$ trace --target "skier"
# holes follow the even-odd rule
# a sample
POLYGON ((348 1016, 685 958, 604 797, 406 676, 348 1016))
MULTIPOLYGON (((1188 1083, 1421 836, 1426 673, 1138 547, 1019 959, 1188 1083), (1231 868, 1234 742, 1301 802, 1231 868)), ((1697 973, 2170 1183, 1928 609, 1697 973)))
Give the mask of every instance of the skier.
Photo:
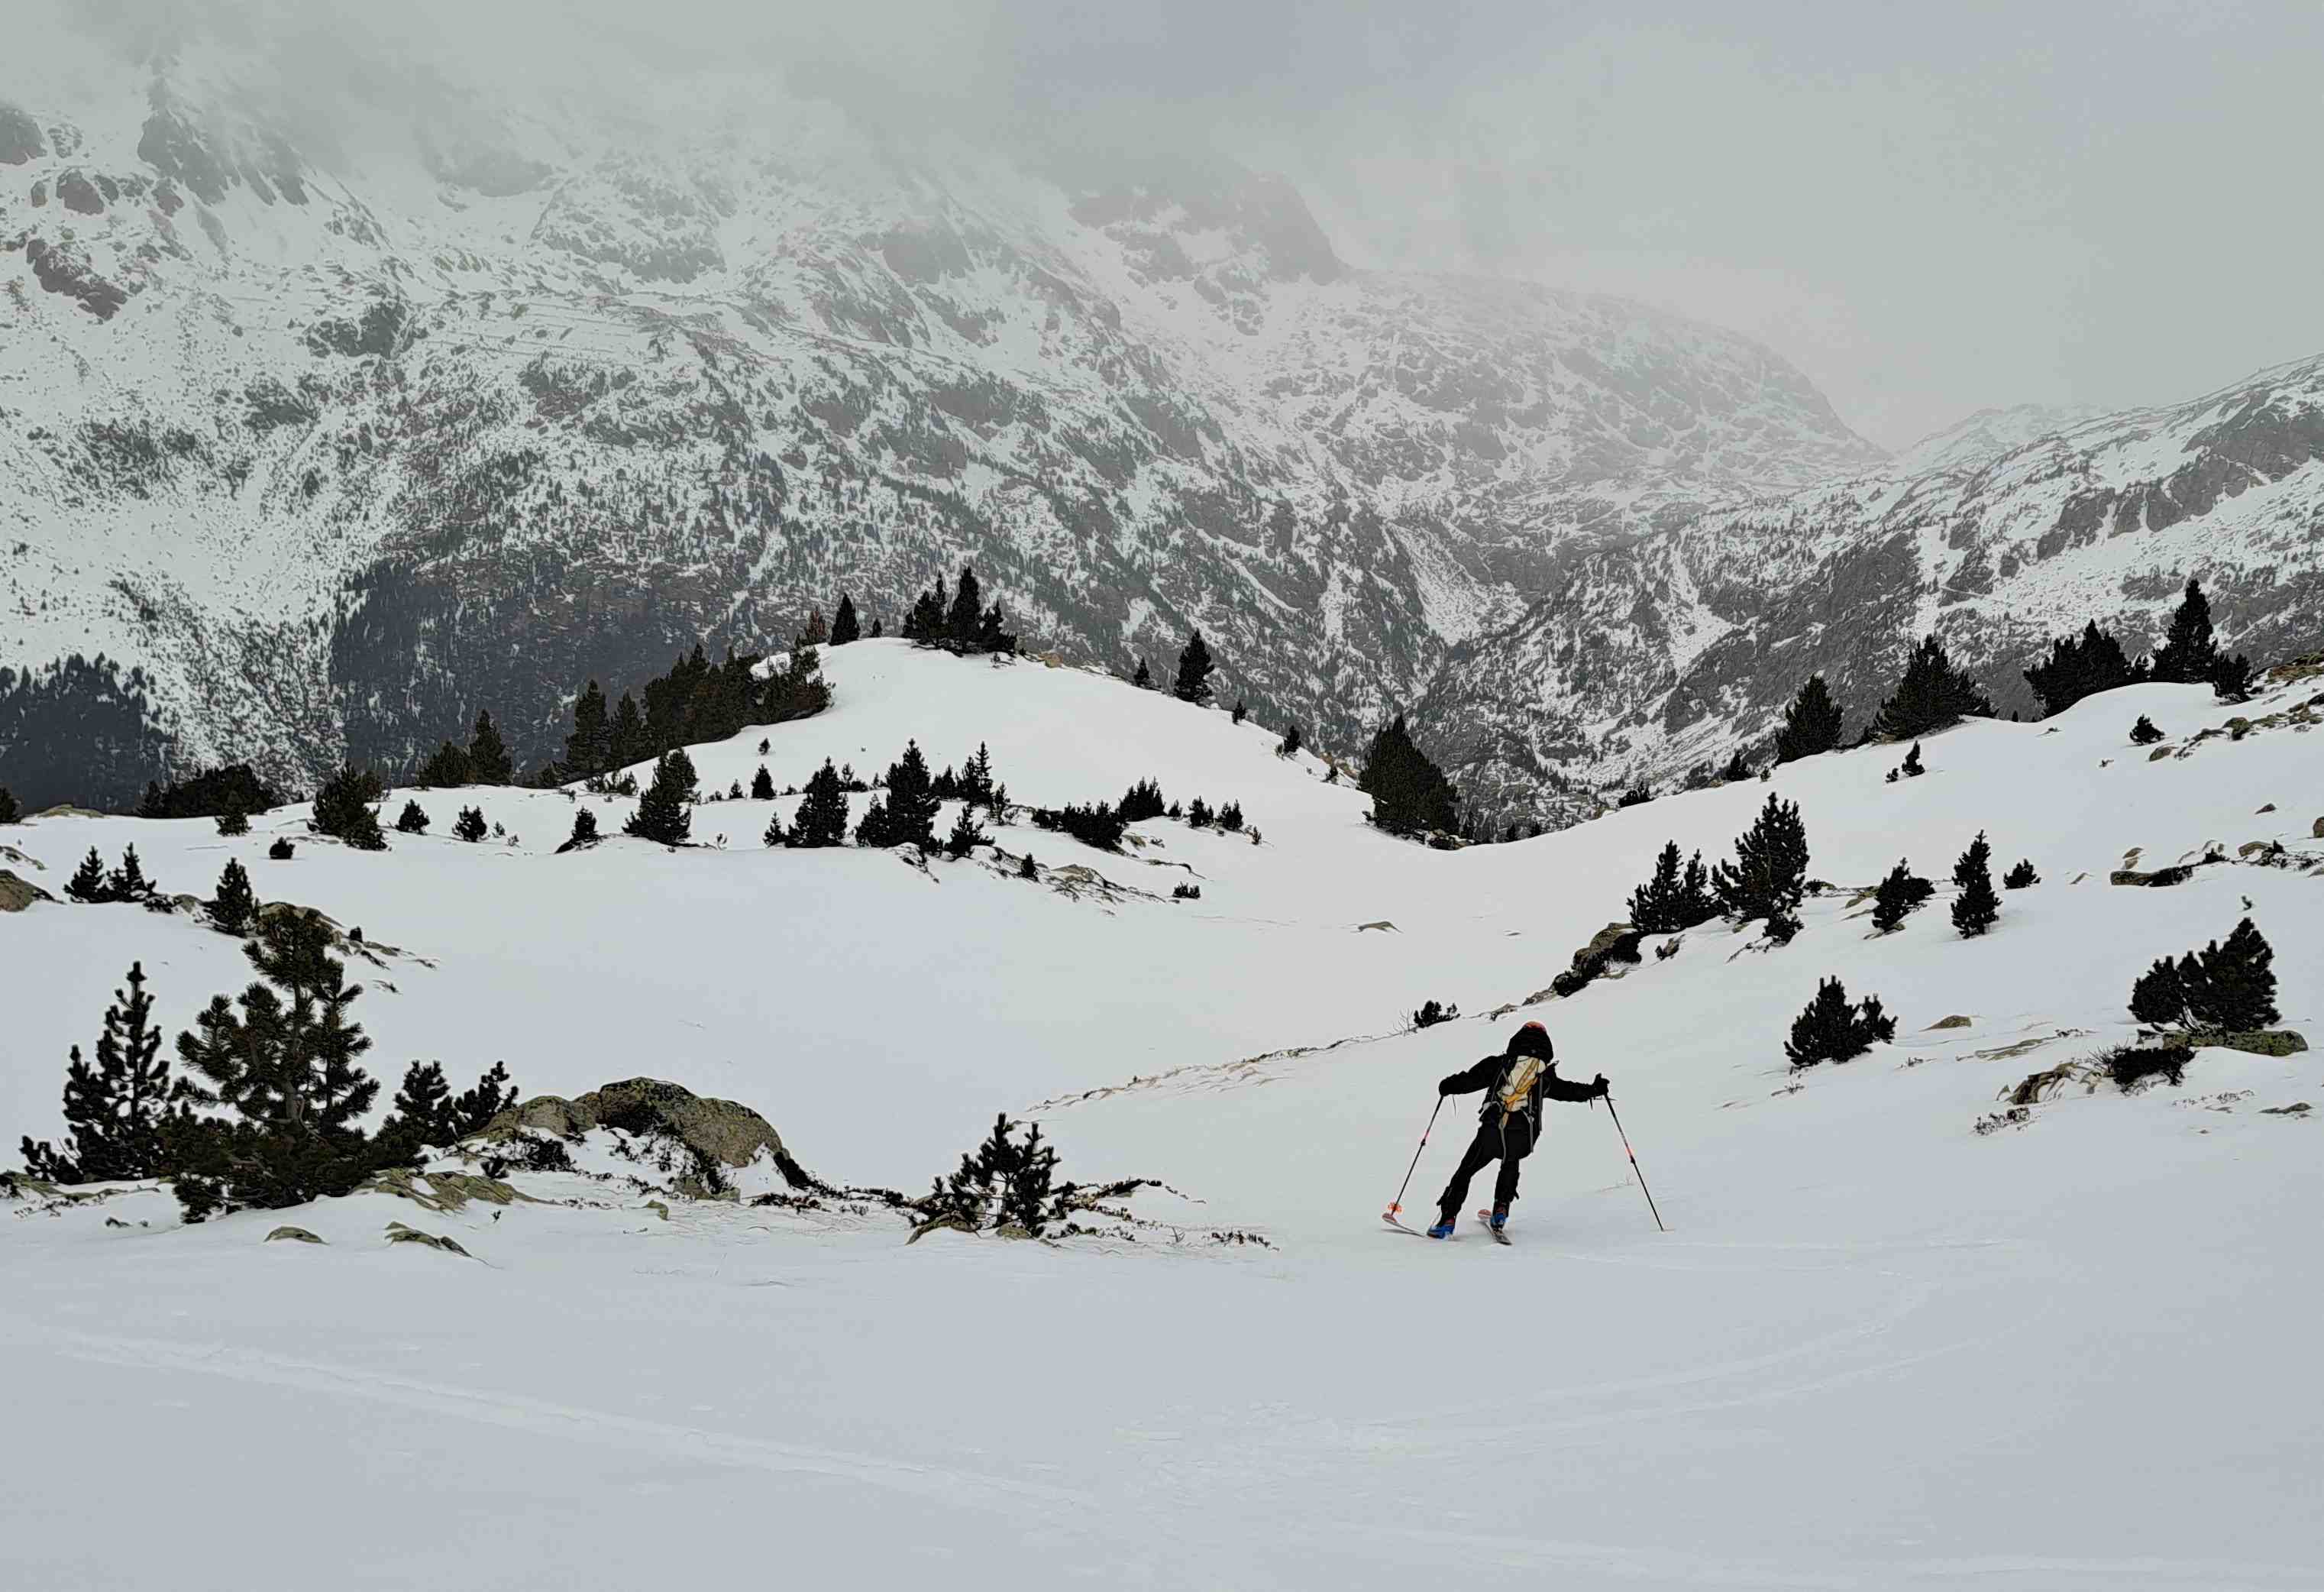
POLYGON ((1439 1084, 1440 1097, 1489 1090, 1480 1115, 1480 1128, 1440 1199, 1440 1221, 1427 1231, 1430 1238, 1449 1238, 1474 1175, 1491 1161, 1500 1160, 1489 1225, 1498 1235, 1505 1226, 1511 1202, 1517 1196, 1521 1160, 1534 1150, 1539 1137, 1542 1102, 1545 1097, 1566 1101, 1586 1101, 1608 1095, 1609 1084, 1602 1072, 1589 1085, 1564 1081, 1555 1074, 1553 1042, 1541 1023, 1529 1021, 1515 1032, 1502 1054, 1486 1057, 1465 1070, 1446 1077, 1439 1084))

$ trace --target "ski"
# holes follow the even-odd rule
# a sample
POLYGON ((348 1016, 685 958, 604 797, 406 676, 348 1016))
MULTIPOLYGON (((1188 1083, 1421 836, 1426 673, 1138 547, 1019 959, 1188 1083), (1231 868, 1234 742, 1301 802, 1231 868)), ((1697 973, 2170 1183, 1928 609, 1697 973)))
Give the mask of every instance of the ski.
POLYGON ((1475 1214, 1478 1219, 1497 1244, 1508 1246, 1511 1242, 1505 1233, 1491 1225, 1491 1211, 1487 1208, 1480 1208, 1475 1214))
MULTIPOLYGON (((1425 1239, 1430 1236, 1424 1231, 1409 1226, 1391 1215, 1383 1212, 1382 1219, 1389 1230, 1409 1236, 1425 1239)), ((1449 1236, 1445 1241, 1452 1241, 1449 1236)))

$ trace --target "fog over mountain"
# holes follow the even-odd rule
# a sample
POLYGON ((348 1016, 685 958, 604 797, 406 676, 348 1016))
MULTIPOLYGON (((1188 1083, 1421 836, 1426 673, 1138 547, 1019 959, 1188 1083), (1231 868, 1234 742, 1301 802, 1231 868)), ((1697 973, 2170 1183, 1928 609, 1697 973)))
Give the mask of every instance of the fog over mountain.
MULTIPOLYGON (((2006 701, 2050 627, 2105 616, 2144 634, 2185 574, 2215 581, 2223 631, 2269 647, 2312 623, 2318 408, 2311 366, 2244 374, 2324 347, 2306 292, 2269 291, 2317 223, 2282 199, 2241 208, 2244 247, 2190 276, 2182 229, 2123 210, 2119 183, 2144 176, 2135 102, 2167 60, 2174 96, 2218 87, 2218 115, 2174 123, 2185 158, 2289 113, 2182 48, 2220 16, 2142 13, 2076 58, 2122 92, 2037 111, 2038 40, 1997 69, 1903 23, 1877 39, 1834 13, 1810 37, 1730 42, 1717 19, 1665 34, 1604 7, 1414 21, 1391 9, 1193 6, 1136 17, 1051 6, 334 6, 233 4, 33 8, 0 72, 0 762, 29 800, 122 800, 161 771, 246 755, 297 784, 347 756, 397 766, 490 707, 529 763, 551 755, 581 683, 632 686, 696 641, 779 648, 844 588, 889 620, 935 575, 973 561, 1031 642, 1127 671, 1204 628, 1232 696, 1343 753, 1402 708, 1497 817, 1573 818, 1618 781, 1658 779, 1757 737, 1812 657, 1860 717, 1912 637, 1937 625, 2006 701), (2124 157, 2090 181, 2096 130, 2126 128, 2124 157)), ((2270 163, 2224 162, 2205 192, 2230 204, 2270 163)))

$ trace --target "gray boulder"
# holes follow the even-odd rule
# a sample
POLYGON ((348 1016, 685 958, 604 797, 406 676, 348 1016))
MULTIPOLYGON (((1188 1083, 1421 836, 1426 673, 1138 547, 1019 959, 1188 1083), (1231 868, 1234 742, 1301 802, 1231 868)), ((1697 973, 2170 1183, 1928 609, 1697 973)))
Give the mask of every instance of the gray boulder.
POLYGON ((505 1139, 523 1130, 572 1139, 601 1126, 640 1136, 671 1140, 724 1167, 738 1169, 751 1165, 763 1151, 792 1188, 814 1188, 816 1181, 789 1155, 775 1128, 755 1111, 732 1101, 699 1097, 674 1083, 648 1078, 610 1083, 574 1099, 545 1095, 521 1103, 493 1119, 483 1132, 486 1140, 505 1139))

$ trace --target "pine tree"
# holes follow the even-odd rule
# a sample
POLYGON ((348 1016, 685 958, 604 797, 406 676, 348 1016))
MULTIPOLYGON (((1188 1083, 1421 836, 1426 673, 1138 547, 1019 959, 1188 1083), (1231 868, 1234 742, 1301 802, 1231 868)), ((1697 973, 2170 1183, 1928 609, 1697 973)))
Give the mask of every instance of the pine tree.
POLYGON ((1940 639, 1932 633, 1916 647, 1895 692, 1883 705, 1875 721, 1875 728, 1893 740, 1917 738, 1950 726, 1969 716, 1991 717, 1994 709, 1966 672, 1954 669, 1940 639))
POLYGON ((1677 900, 1677 912, 1683 930, 1708 921, 1719 914, 1718 898, 1711 884, 1709 870, 1699 849, 1690 856, 1677 900))
POLYGON ((569 777, 585 777, 604 773, 612 764, 613 733, 606 699, 596 680, 591 679, 574 706, 574 728, 566 739, 564 766, 569 777))
POLYGON ((1982 936, 1997 918, 2000 903, 1990 876, 1990 846, 1981 830, 1955 864, 1952 877, 1960 890, 1951 906, 1952 921, 1964 938, 1982 936))
POLYGON ((1243 829, 1245 822, 1244 813, 1238 801, 1231 801, 1223 805, 1218 811, 1217 821, 1222 830, 1229 833, 1239 833, 1243 829))
POLYGON ((446 740, 422 764, 415 777, 415 782, 422 788, 447 789, 460 787, 474 782, 467 750, 454 743, 446 740))
POLYGON ((1651 802, 1654 798, 1654 793, 1650 786, 1639 782, 1620 792, 1616 803, 1618 810, 1651 802))
POLYGON ((875 838, 859 843, 883 846, 916 844, 927 850, 935 849, 934 824, 939 806, 924 755, 913 740, 904 754, 887 772, 883 821, 872 827, 875 838))
POLYGON ((841 776, 828 758, 807 782, 787 842, 794 847, 825 847, 844 844, 849 819, 849 804, 841 776))
POLYGON ((465 842, 479 843, 489 830, 482 810, 475 806, 460 809, 453 830, 456 838, 465 842))
POLYGON ((772 801, 776 794, 770 773, 763 764, 756 769, 750 793, 752 800, 772 801))
POLYGON ((818 606, 811 606, 809 617, 804 629, 796 640, 795 645, 799 648, 818 647, 828 643, 831 638, 831 628, 818 606))
POLYGON ((1131 682, 1138 690, 1153 690, 1153 681, 1151 673, 1146 660, 1141 656, 1139 660, 1131 682))
POLYGON ((605 772, 625 768, 652 754, 643 717, 633 695, 626 690, 615 708, 609 731, 610 754, 605 772))
POLYGON ((847 644, 860 639, 862 634, 859 615, 851 595, 843 593, 831 625, 829 643, 834 646, 847 644))
POLYGON ((978 846, 987 843, 989 837, 973 820, 973 809, 964 803, 945 844, 946 854, 954 859, 964 857, 978 846))
POLYGON ((429 815, 414 800, 408 800, 397 820, 396 828, 400 833, 424 834, 431 823, 429 815))
POLYGON ((1281 757, 1292 757, 1297 755, 1303 748, 1302 734, 1296 721, 1288 723, 1277 750, 1277 754, 1281 757))
POLYGON ((2018 890, 2029 887, 2040 883, 2039 875, 2030 859, 2021 859, 2005 876, 2003 882, 2004 887, 2010 890, 2018 890))
POLYGON ((1734 862, 1717 865, 1711 880, 1721 913, 1740 922, 1764 918, 1769 937, 1784 942, 1797 931, 1796 910, 1803 898, 1808 850, 1798 807, 1771 793, 1751 828, 1737 839, 1734 862))
POLYGON ((504 786, 514 782, 513 766, 508 748, 487 711, 479 709, 467 751, 473 783, 504 786))
POLYGON ((150 1023, 152 1004, 140 964, 132 964, 124 991, 117 988, 105 1014, 92 1067, 76 1045, 70 1050, 62 1112, 69 1134, 63 1149, 23 1138, 20 1151, 32 1177, 65 1184, 142 1179, 167 1174, 165 1110, 172 1093, 168 1062, 161 1057, 161 1032, 150 1023))
POLYGON ((2137 717, 2128 737, 2135 745, 2149 745, 2165 739, 2165 734, 2152 723, 2148 717, 2143 714, 2137 717))
POLYGON ((2133 1016, 2143 1023, 2159 1027, 2181 1023, 2187 1014, 2187 994, 2178 964, 2168 957, 2156 959, 2148 971, 2135 981, 2128 1004, 2133 1016))
POLYGON ((690 837, 692 816, 691 804, 696 782, 691 760, 682 749, 665 753, 657 762, 652 782, 641 798, 636 810, 624 824, 625 832, 662 845, 676 846, 687 843, 690 837))
POLYGON ((2213 679, 2219 660, 2208 599, 2197 580, 2190 579, 2169 626, 2164 643, 2152 657, 2151 676, 2156 681, 2180 683, 2208 683, 2213 679))
POLYGON ((1926 772, 1921 758, 1921 743, 1915 740, 1900 767, 1899 772, 1906 777, 1919 777, 1926 772))
POLYGON ((292 911, 266 919, 244 951, 260 977, 241 994, 237 1014, 223 995, 216 997, 176 1045, 187 1074, 179 1092, 195 1103, 224 1109, 231 1118, 184 1118, 171 1127, 179 1197, 191 1220, 221 1208, 277 1208, 350 1191, 374 1163, 361 1126, 380 1087, 358 1065, 371 1042, 349 1014, 362 989, 345 981, 345 965, 329 954, 331 930, 316 914, 292 911))
POLYGON ((1188 801, 1185 811, 1185 821, 1192 827, 1197 828, 1207 828, 1213 820, 1213 815, 1210 806, 1202 799, 1198 797, 1188 801))
POLYGON ((0 825, 13 825, 22 821, 23 810, 17 799, 5 786, 0 786, 0 825))
POLYGON ((2056 715, 2085 697, 2139 681, 2142 672, 2128 659, 2116 637, 2091 620, 2079 637, 2054 638, 2046 662, 2023 671, 2028 683, 2042 700, 2045 717, 2056 715))
POLYGON ((87 903, 102 903, 116 899, 109 893, 106 869, 96 847, 92 847, 65 887, 69 898, 87 903))
POLYGON ((115 902, 143 902, 156 893, 156 885, 143 875, 134 845, 126 847, 121 863, 106 875, 106 899, 115 902))
POLYGON ((315 795, 310 828, 318 833, 337 837, 353 849, 376 851, 387 849, 387 844, 371 804, 383 794, 382 783, 375 774, 349 766, 332 775, 315 795))
POLYGON ((2240 654, 2230 656, 2221 653, 2215 666, 2211 680, 2216 695, 2222 700, 2238 702, 2247 699, 2254 687, 2255 670, 2248 657, 2240 654))
POLYGON ((1125 822, 1136 822, 1164 816, 1167 810, 1167 806, 1158 783, 1148 777, 1133 783, 1125 793, 1116 809, 1125 822))
POLYGON ((1738 748, 1731 754, 1729 762, 1719 777, 1722 782, 1730 783, 1747 781, 1753 777, 1753 773, 1744 757, 1742 750, 1738 748))
POLYGON ((1247 707, 1243 699, 1238 699, 1231 711, 1231 722, 1238 727, 1244 722, 1248 716, 1247 707))
POLYGON ((981 587, 972 568, 964 564, 945 623, 945 639, 958 649, 969 650, 976 647, 984 616, 981 587))
POLYGON ((1628 902, 1629 921, 1632 927, 1645 934, 1678 932, 1687 926, 1681 922, 1681 852, 1675 841, 1671 841, 1662 849, 1649 881, 1634 890, 1628 902))
POLYGON ((1374 736, 1358 787, 1373 799, 1371 822, 1390 833, 1408 835, 1419 832, 1453 832, 1458 825, 1458 801, 1455 791, 1440 768, 1420 750, 1408 733, 1401 713, 1374 736))
POLYGON ((1842 714, 1821 672, 1811 675, 1785 711, 1784 722, 1775 737, 1775 760, 1780 764, 1837 749, 1842 742, 1842 714))
POLYGON ((908 613, 901 632, 903 638, 925 645, 934 645, 942 641, 949 606, 943 575, 939 574, 930 589, 920 594, 908 613))
POLYGON ((1038 876, 1038 864, 1028 852, 1021 857, 1018 874, 1019 877, 1028 880, 1037 880, 1038 876))
POLYGON ((250 826, 247 815, 237 803, 229 806, 217 816, 215 822, 217 833, 223 838, 235 838, 249 834, 250 826))
POLYGON ((416 1163, 425 1147, 447 1145, 456 1142, 451 1128, 451 1091, 440 1063, 411 1061, 391 1105, 390 1114, 378 1132, 379 1160, 383 1162, 416 1163))
POLYGON ((229 857, 221 874, 208 908, 212 921, 222 931, 238 936, 247 931, 255 917, 257 902, 246 871, 237 860, 229 857))
POLYGON ((871 639, 881 639, 884 634, 884 621, 876 616, 872 621, 869 634, 871 639))
POLYGON ((1901 859, 1890 874, 1885 876, 1877 891, 1872 920, 1876 931, 1885 934, 1898 929, 1904 917, 1932 898, 1934 887, 1929 880, 1912 875, 1907 860, 1901 859))
POLYGON ((2266 1028, 2281 1019, 2274 999, 2277 981, 2272 970, 2273 950, 2249 917, 2243 919, 2224 943, 2214 942, 2200 953, 2200 986, 2189 989, 2189 1012, 2195 1022, 2207 1030, 2229 1032, 2266 1028))
POLYGON ((786 846, 788 841, 781 819, 780 812, 779 809, 770 811, 769 821, 761 834, 761 843, 764 847, 771 849, 786 846))
POLYGON ((1000 790, 995 782, 988 746, 981 741, 976 754, 968 760, 960 784, 961 799, 998 812, 1000 790))
POLYGON ((1895 1020, 1884 1013, 1879 998, 1874 995, 1852 1005, 1840 979, 1832 977, 1821 980, 1816 996, 1794 1020, 1784 1051, 1795 1070, 1824 1061, 1841 1062, 1866 1052, 1872 1044, 1893 1041, 1895 1020))
POLYGON ((1201 706, 1209 705, 1213 694, 1209 678, 1215 666, 1198 627, 1194 630, 1180 657, 1173 694, 1177 699, 1201 706))

